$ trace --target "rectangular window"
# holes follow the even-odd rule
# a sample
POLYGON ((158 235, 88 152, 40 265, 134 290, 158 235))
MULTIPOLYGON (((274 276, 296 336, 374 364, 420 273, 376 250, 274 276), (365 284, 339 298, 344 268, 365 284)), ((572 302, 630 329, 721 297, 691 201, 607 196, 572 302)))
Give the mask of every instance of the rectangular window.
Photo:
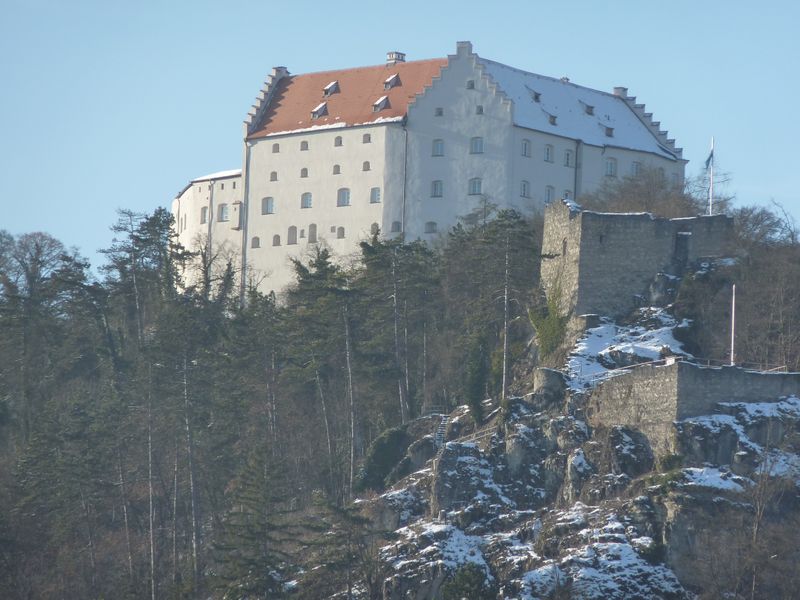
POLYGON ((200 223, 203 224, 207 223, 208 213, 208 207, 203 206, 205 207, 201 207, 200 216, 200 223))
POLYGON ((437 107, 436 109, 435 107, 435 111, 434 115, 437 117, 442 117, 444 113, 443 108, 439 107, 437 107))
POLYGON ((431 186, 431 197, 438 198, 443 197, 443 182, 440 180, 433 180, 431 186))
POLYGON ((370 191, 370 203, 375 204, 381 202, 381 193, 379 187, 373 187, 370 191))
POLYGON ((572 167, 573 165, 573 154, 571 150, 566 150, 564 154, 564 166, 567 167, 572 167))
POLYGON ((441 139, 434 139, 432 146, 432 156, 444 156, 444 141, 441 139))
POLYGON ((228 204, 220 204, 218 207, 218 222, 228 222, 229 218, 228 204))
POLYGON ((544 160, 547 162, 553 162, 553 157, 554 151, 553 146, 548 144, 544 148, 544 160))
POLYGON ((470 143, 470 154, 479 154, 483 153, 483 137, 472 137, 470 143))
POLYGON ((479 178, 470 179, 469 184, 468 191, 469 189, 469 195, 482 195, 482 180, 479 178))
POLYGON ((631 173, 634 177, 639 176, 641 173, 641 169, 642 167, 640 162, 634 161, 632 164, 631 173))
POLYGON ((553 200, 555 195, 555 191, 553 187, 551 186, 546 186, 545 191, 545 202, 550 204, 553 200))

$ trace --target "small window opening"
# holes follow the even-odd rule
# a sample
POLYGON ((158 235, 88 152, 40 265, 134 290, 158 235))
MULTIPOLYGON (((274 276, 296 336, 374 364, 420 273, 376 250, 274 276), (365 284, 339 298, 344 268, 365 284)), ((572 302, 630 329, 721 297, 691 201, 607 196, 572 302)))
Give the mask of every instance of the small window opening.
POLYGON ((278 143, 274 143, 272 146, 272 153, 279 153, 280 151, 280 146, 278 143))
POLYGON ((280 235, 277 234, 273 236, 272 246, 280 246, 281 244, 280 235))
POLYGON ((251 248, 260 248, 260 238, 256 236, 252 238, 251 243, 251 248))
POLYGON ((475 84, 474 80, 467 80, 466 83, 466 89, 471 89, 469 90, 475 89, 475 84))
POLYGON ((335 147, 339 147, 343 146, 343 140, 341 136, 336 136, 334 139, 334 145, 335 147))
POLYGON ((341 173, 341 170, 340 165, 336 164, 337 165, 334 165, 332 170, 332 174, 337 175, 341 173))
POLYGON ((308 169, 306 168, 302 168, 300 171, 300 177, 303 178, 307 178, 308 176, 308 169))
POLYGON ((362 137, 362 143, 366 144, 371 143, 371 134, 368 133, 364 133, 362 137))
POLYGON ((345 228, 341 226, 339 227, 338 227, 336 231, 336 235, 337 239, 344 239, 345 237, 345 228))
POLYGON ((397 233, 401 231, 401 222, 399 221, 393 221, 391 225, 391 232, 393 233, 397 233))
POLYGON ((312 120, 318 119, 328 114, 327 107, 327 102, 322 102, 312 109, 311 116, 312 120))
POLYGON ((362 164, 362 171, 369 171, 371 170, 371 166, 369 161, 364 161, 362 164))
POLYGON ((484 113, 484 109, 483 105, 477 105, 475 111, 476 115, 483 115, 484 113))
POLYGON ((308 141, 301 141, 300 144, 300 151, 307 151, 309 150, 309 146, 308 141))
POLYGON ((439 107, 435 108, 434 116, 437 117, 442 117, 444 113, 444 109, 442 107, 439 107))
POLYGON ((277 181, 278 179, 278 177, 277 172, 274 171, 270 173, 270 181, 273 182, 277 181))

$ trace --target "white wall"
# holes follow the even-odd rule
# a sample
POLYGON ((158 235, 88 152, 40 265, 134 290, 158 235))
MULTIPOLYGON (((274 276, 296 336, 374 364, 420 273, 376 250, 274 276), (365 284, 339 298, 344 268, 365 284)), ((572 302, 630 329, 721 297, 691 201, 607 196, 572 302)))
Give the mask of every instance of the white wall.
POLYGON ((309 249, 308 236, 310 224, 316 224, 319 242, 327 245, 337 256, 344 257, 356 251, 360 241, 369 237, 372 224, 385 228, 384 208, 399 196, 397 190, 389 189, 397 179, 396 173, 387 182, 385 165, 388 155, 397 158, 397 135, 386 131, 397 125, 391 123, 374 126, 328 129, 269 137, 252 141, 248 178, 247 265, 262 291, 279 291, 295 279, 290 259, 306 256, 309 249), (350 206, 337 206, 337 193, 340 188, 350 188, 350 206), (265 196, 274 198, 275 214, 262 214, 262 200, 265 196), (301 195, 310 191, 313 201, 312 208, 301 208, 301 195), (298 231, 297 244, 288 245, 288 231, 293 225, 298 231), (381 203, 370 203, 370 192, 373 187, 380 188, 381 203), (338 240, 336 229, 345 227, 345 237, 338 240), (253 237, 260 238, 260 248, 252 248, 253 237), (370 171, 363 171, 363 161, 370 161, 370 171), (333 175, 334 164, 340 166, 341 174, 333 175), (280 246, 273 246, 273 238, 280 235, 280 246), (364 133, 371 136, 371 143, 363 143, 364 133), (300 150, 302 140, 308 142, 308 150, 300 150), (308 178, 301 178, 302 168, 308 169, 308 178), (334 141, 340 135, 343 145, 335 146, 334 141), (270 181, 270 173, 277 172, 277 181, 270 181), (273 152, 273 144, 279 144, 279 152, 273 152))
MULTIPOLYGON (((187 249, 195 251, 209 243, 212 251, 220 257, 222 265, 230 258, 236 268, 240 268, 242 235, 240 224, 240 211, 242 195, 242 183, 240 175, 213 180, 194 181, 173 201, 172 210, 178 229, 178 240, 187 249), (228 221, 222 222, 218 220, 219 206, 224 203, 228 206, 228 221), (203 207, 207 208, 207 223, 201 223, 201 211, 203 207)), ((195 283, 197 273, 186 273, 187 284, 195 283)))
POLYGON ((469 195, 469 180, 476 177, 482 178, 482 193, 489 201, 504 207, 512 203, 509 162, 511 147, 511 121, 510 104, 495 93, 476 69, 473 56, 464 52, 463 47, 429 89, 410 106, 408 114, 408 160, 406 214, 406 239, 434 239, 438 234, 426 234, 423 227, 427 221, 436 222, 439 233, 444 233, 462 217, 481 205, 481 196, 469 195), (483 154, 470 154, 470 140, 474 137, 483 137, 483 154), (434 179, 443 181, 443 198, 431 198, 431 186, 434 179), (445 156, 432 157, 433 139, 443 139, 445 156), (474 89, 466 89, 467 80, 474 81, 474 89), (436 116, 436 108, 443 108, 443 116, 436 116), (483 114, 476 114, 477 105, 483 106, 483 114))

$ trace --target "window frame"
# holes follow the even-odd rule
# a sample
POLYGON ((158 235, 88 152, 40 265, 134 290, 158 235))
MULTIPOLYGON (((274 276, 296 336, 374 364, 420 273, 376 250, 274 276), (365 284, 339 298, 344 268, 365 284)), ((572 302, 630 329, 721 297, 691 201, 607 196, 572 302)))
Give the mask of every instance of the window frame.
POLYGON ((346 187, 342 187, 337 189, 337 196, 336 207, 345 207, 351 205, 351 196, 350 189, 346 187))
POLYGON ((482 178, 478 177, 473 177, 475 178, 470 178, 468 185, 468 195, 473 196, 479 196, 483 194, 482 187, 482 178))
POLYGON ((470 139, 470 154, 483 154, 484 150, 483 137, 479 136, 475 136, 470 139))

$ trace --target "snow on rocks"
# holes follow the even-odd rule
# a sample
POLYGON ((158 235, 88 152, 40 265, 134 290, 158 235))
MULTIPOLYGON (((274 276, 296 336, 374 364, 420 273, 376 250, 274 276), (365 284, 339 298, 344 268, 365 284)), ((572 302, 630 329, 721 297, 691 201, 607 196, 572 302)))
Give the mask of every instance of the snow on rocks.
POLYGON ((638 311, 635 323, 628 325, 620 325, 604 318, 599 326, 588 329, 577 342, 567 361, 568 385, 574 392, 593 387, 598 382, 608 377, 625 372, 623 368, 640 363, 658 360, 668 355, 688 355, 683 349, 681 344, 674 336, 674 330, 678 327, 687 327, 688 321, 679 322, 667 313, 665 308, 643 308, 638 311))
POLYGON ((721 490, 739 492, 744 491, 746 487, 750 486, 753 482, 746 478, 738 476, 728 471, 719 468, 708 466, 700 468, 685 468, 681 471, 686 481, 685 486, 693 487, 691 486, 710 488, 721 490))

